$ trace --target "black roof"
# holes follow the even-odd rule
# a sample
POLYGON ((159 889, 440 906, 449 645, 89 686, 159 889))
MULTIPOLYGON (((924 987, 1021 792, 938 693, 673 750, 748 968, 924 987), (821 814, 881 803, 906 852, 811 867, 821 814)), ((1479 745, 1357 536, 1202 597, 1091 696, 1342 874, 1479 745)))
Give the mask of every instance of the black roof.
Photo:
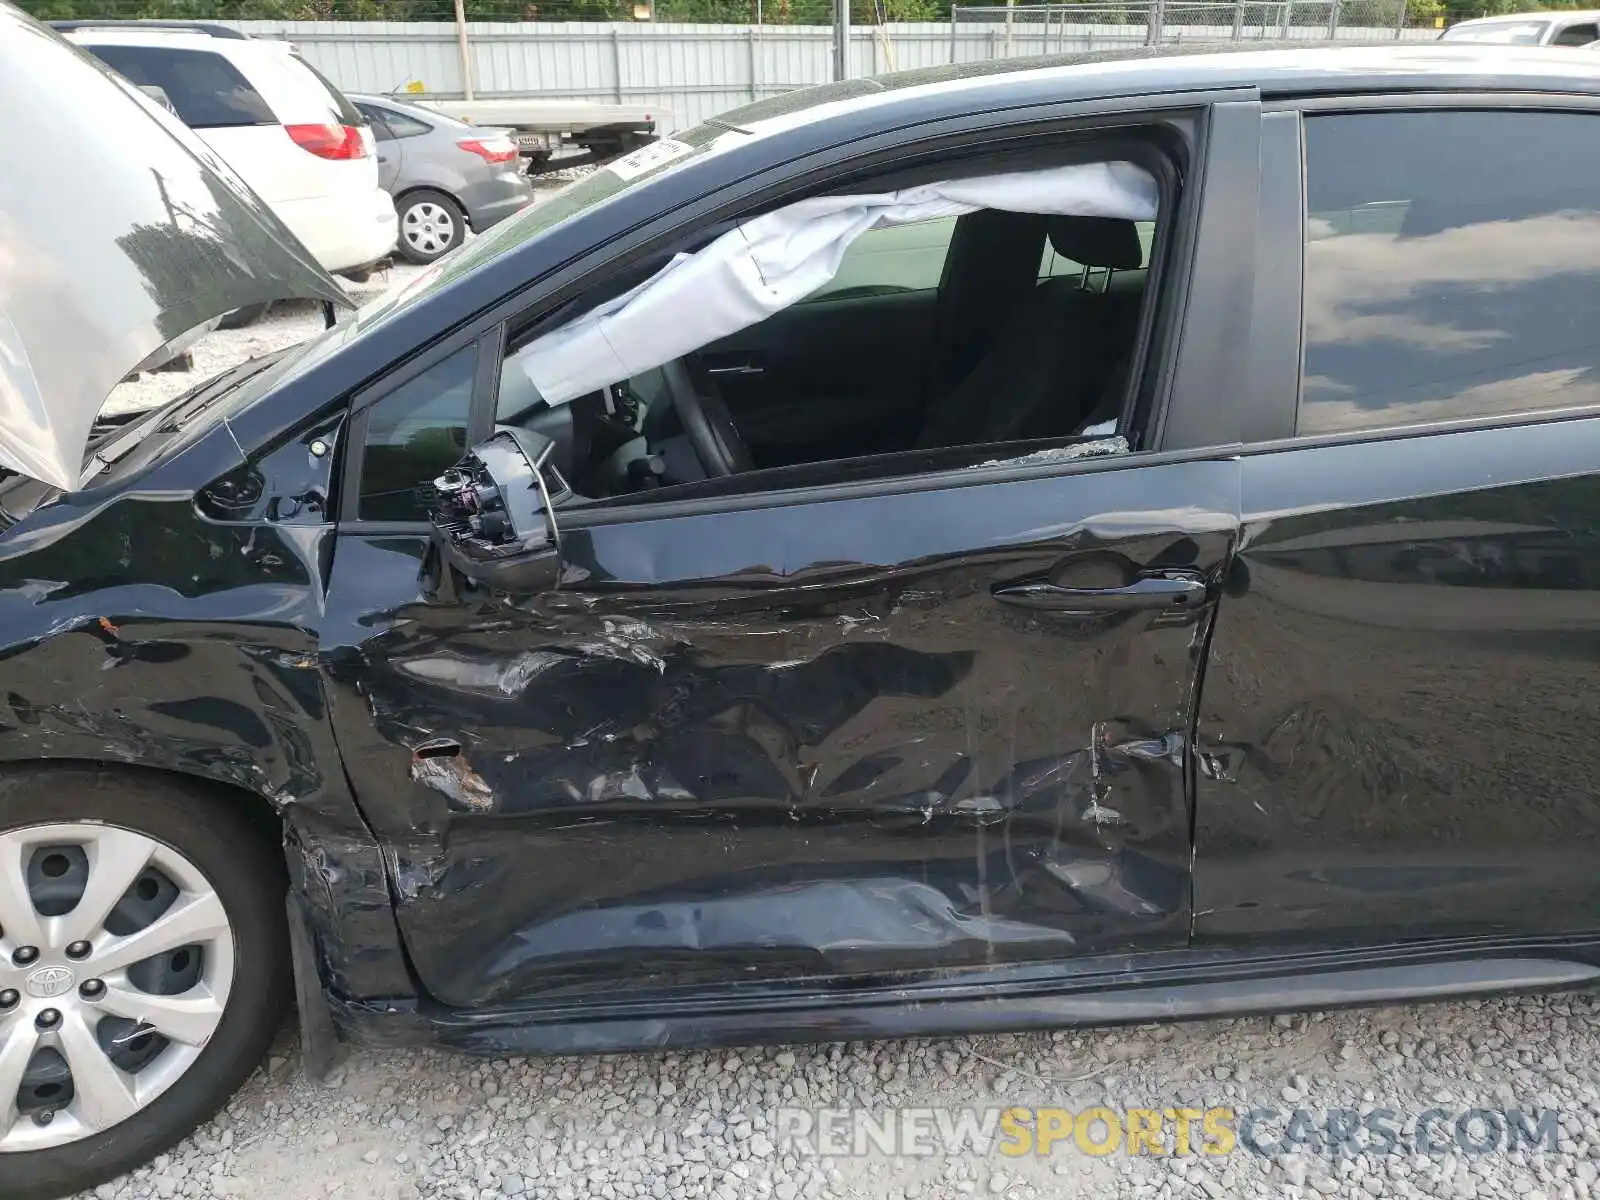
POLYGON ((1234 88, 1256 88, 1264 98, 1354 92, 1452 91, 1600 92, 1600 52, 1581 48, 1525 47, 1430 40, 1307 46, 1278 43, 1201 43, 987 61, 913 70, 814 87, 774 97, 719 115, 713 124, 747 127, 826 106, 862 109, 909 96, 918 89, 970 91, 973 101, 992 102, 1003 94, 1041 92, 1039 99, 1067 100, 1234 88))

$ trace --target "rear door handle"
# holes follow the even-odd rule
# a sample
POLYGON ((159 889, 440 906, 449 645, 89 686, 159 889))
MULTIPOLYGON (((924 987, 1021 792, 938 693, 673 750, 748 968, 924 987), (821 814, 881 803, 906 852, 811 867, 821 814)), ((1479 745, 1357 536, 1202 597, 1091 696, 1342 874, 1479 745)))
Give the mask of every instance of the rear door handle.
POLYGON ((1027 609, 1089 616, 1119 611, 1194 607, 1206 597, 1206 584, 1197 576, 1173 572, 1144 575, 1124 586, 1105 588, 1068 587, 1045 582, 1023 583, 996 587, 991 594, 1000 602, 1027 609))

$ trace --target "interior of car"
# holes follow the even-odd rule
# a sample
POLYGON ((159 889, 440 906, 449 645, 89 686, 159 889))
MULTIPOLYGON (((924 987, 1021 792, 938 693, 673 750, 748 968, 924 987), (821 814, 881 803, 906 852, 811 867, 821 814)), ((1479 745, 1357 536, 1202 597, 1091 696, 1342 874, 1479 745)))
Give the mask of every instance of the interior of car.
MULTIPOLYGON (((1154 326, 1151 281, 1176 193, 1158 170, 1098 156, 1065 166, 924 185, 968 191, 966 202, 862 222, 820 273, 796 272, 804 282, 758 312, 701 275, 647 321, 625 320, 600 329, 603 314, 679 266, 772 215, 792 214, 777 242, 816 242, 805 200, 744 221, 702 230, 690 248, 630 265, 597 296, 590 288, 562 305, 508 325, 498 377, 494 424, 536 432, 554 443, 547 465, 558 473, 565 504, 624 504, 921 474, 1048 454, 1126 453, 1137 439, 1132 415, 1146 331, 1154 326), (1034 210, 973 202, 971 193, 1027 179, 1034 210), (704 339, 686 331, 715 328, 698 310, 744 306, 743 319, 704 339), (649 365, 611 371, 608 364, 642 363, 637 344, 674 341, 683 349, 648 356, 649 365), (561 388, 535 385, 529 354, 543 354, 543 370, 566 375, 561 388), (1082 216, 1038 209, 1089 208, 1082 216), (588 343, 569 336, 587 322, 588 343), (1080 184, 1078 200, 1062 197, 1080 184)), ((432 480, 467 452, 466 416, 477 387, 476 349, 468 345, 395 388, 370 410, 358 493, 363 520, 408 520, 426 516, 432 480)), ((893 204, 916 189, 882 190, 853 198, 893 204)))
POLYGON ((556 443, 552 461, 577 497, 614 498, 759 470, 921 451, 948 465, 949 453, 1012 443, 1056 444, 1117 434, 1137 345, 1155 223, 1097 216, 1051 216, 983 209, 964 215, 869 231, 851 245, 833 281, 798 303, 670 362, 562 404, 546 404, 517 361, 520 342, 513 333, 501 374, 496 423, 534 429, 556 443))

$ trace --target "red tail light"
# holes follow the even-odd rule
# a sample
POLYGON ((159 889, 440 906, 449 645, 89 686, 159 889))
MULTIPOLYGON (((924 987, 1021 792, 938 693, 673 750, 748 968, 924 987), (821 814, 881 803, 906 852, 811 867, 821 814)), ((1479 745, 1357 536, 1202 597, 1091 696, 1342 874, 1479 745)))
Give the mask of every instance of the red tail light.
POLYGON ((297 145, 320 158, 331 160, 355 160, 367 157, 367 149, 359 128, 355 126, 328 124, 285 125, 286 132, 297 145))
POLYGON ((489 163, 494 164, 509 162, 517 158, 519 153, 516 145, 507 139, 497 139, 481 140, 471 139, 458 142, 460 148, 483 158, 489 163))

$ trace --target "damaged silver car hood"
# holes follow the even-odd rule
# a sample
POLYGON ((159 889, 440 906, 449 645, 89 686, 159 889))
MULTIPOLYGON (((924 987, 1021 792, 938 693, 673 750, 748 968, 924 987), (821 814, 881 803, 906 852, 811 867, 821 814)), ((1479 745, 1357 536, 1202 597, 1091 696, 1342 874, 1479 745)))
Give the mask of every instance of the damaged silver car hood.
POLYGON ((0 2, 0 111, 10 116, 0 127, 0 307, 0 465, 66 491, 78 486, 90 430, 111 389, 141 362, 197 326, 237 308, 276 299, 307 298, 349 306, 350 298, 252 191, 188 129, 134 87, 20 12, 0 2))

